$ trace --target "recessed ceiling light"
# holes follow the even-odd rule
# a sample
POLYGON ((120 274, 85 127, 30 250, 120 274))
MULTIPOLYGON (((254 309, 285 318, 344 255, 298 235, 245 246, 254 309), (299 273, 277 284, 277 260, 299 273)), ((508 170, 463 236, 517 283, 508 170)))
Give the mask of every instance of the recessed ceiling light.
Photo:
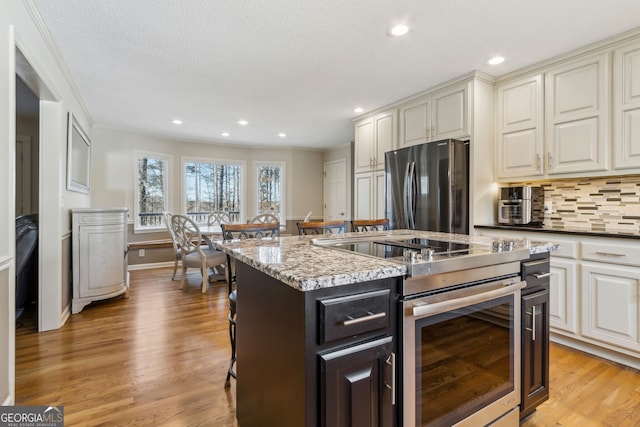
POLYGON ((225 137, 229 137, 231 135, 227 132, 223 132, 222 131, 221 136, 225 137))
POLYGON ((176 119, 172 120, 172 123, 176 125, 180 125, 183 124, 183 121, 179 119, 176 119))
POLYGON ((487 61, 487 64, 492 65, 498 65, 504 62, 505 58, 500 56, 497 56, 492 58, 487 61))
POLYGON ((281 132, 277 135, 281 138, 283 138, 287 137, 287 134, 283 132, 281 132))
POLYGON ((361 107, 356 107, 352 110, 356 113, 361 113, 365 110, 361 107))
POLYGON ((246 120, 239 120, 237 123, 242 126, 244 126, 248 125, 248 121, 246 120))
POLYGON ((392 36, 393 37, 400 37, 406 35, 409 31, 409 27, 405 24, 398 24, 393 26, 388 29, 388 35, 392 36))

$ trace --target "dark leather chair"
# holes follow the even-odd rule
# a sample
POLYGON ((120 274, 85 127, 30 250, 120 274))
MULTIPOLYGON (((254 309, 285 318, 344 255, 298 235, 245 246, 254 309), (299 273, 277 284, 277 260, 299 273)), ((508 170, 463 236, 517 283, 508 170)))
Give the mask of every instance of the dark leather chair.
MULTIPOLYGON (((237 296, 236 281, 234 263, 232 257, 227 254, 227 281, 229 288, 229 312, 228 316, 229 326, 229 332, 231 348, 231 357, 225 382, 225 387, 230 387, 230 377, 236 378, 234 367, 236 360, 236 318, 237 296)), ((221 224, 223 239, 226 241, 250 239, 258 239, 274 237, 278 237, 280 233, 280 224, 277 222, 269 223, 241 224, 221 224)))
POLYGON ((37 257, 38 249, 38 214, 18 216, 15 222, 15 242, 16 246, 15 253, 15 271, 16 277, 15 281, 16 291, 15 297, 16 319, 21 315, 30 301, 37 297, 38 283, 38 261, 37 257))

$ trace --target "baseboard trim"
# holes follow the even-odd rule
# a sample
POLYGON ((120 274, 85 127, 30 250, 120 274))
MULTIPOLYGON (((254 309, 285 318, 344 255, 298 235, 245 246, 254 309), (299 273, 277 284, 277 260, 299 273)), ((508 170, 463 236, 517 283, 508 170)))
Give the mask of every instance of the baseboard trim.
MULTIPOLYGON (((169 267, 173 268, 174 264, 173 260, 166 262, 148 263, 142 264, 138 264, 128 265, 128 271, 141 270, 151 269, 156 268, 169 267)), ((179 268, 181 268, 180 266, 179 264, 179 268)))
POLYGON ((598 346, 579 340, 564 336, 559 335, 552 332, 550 337, 550 341, 599 357, 613 362, 639 370, 640 370, 640 359, 635 357, 598 346))

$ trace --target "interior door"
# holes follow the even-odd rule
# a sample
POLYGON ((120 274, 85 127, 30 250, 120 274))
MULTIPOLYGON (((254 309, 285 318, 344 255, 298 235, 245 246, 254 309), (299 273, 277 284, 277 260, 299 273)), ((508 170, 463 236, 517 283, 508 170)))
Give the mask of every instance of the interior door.
POLYGON ((347 179, 346 160, 343 159, 335 161, 324 163, 324 220, 346 220, 348 212, 347 201, 347 179))

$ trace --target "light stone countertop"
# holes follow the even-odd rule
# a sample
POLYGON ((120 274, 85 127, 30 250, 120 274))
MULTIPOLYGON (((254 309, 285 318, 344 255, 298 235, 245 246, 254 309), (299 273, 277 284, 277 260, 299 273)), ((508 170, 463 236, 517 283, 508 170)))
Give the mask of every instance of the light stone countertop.
MULTIPOLYGON (((311 244, 311 240, 317 238, 326 238, 337 242, 354 237, 372 237, 394 235, 403 235, 461 243, 485 244, 490 245, 494 238, 433 232, 405 230, 393 230, 380 232, 352 233, 324 236, 294 236, 260 240, 249 239, 226 242, 214 241, 216 248, 298 290, 305 291, 406 275, 407 271, 403 264, 379 258, 341 251, 311 244)), ((531 254, 551 251, 559 248, 559 244, 551 242, 538 242, 527 240, 516 240, 515 247, 528 247, 531 254)))

